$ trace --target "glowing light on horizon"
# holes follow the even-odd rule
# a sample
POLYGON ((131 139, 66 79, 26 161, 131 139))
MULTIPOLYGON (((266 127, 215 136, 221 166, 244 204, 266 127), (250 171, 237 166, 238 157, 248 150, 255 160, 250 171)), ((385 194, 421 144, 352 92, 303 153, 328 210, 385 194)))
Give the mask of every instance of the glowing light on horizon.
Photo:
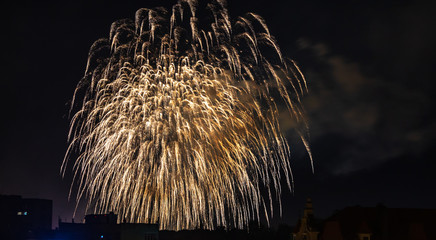
POLYGON ((287 141, 280 131, 278 105, 284 105, 310 155, 306 137, 307 126, 300 98, 305 94, 307 86, 303 75, 293 61, 283 57, 263 18, 250 12, 232 22, 223 1, 215 1, 206 7, 211 19, 203 22, 196 17, 198 5, 193 1, 181 1, 169 10, 161 8, 137 10, 134 20, 120 20, 112 24, 109 39, 98 39, 91 47, 84 77, 79 83, 73 97, 71 126, 69 135, 70 143, 62 168, 65 173, 67 161, 78 151, 74 166, 75 180, 79 186, 77 200, 87 197, 87 209, 97 213, 117 211, 119 218, 130 222, 159 223, 160 228, 177 230, 199 228, 212 229, 217 226, 246 227, 251 220, 259 220, 263 210, 267 219, 273 211, 273 200, 278 199, 280 210, 281 178, 287 182, 288 187, 292 188, 292 176, 289 161, 290 151, 287 141))

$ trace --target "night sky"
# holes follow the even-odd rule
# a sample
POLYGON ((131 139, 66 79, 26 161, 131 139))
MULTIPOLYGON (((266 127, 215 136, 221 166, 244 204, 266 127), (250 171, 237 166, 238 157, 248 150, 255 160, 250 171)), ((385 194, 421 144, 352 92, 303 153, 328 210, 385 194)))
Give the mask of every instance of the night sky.
MULTIPOLYGON (((273 223, 294 224, 301 213, 306 197, 312 197, 315 216, 323 218, 346 206, 374 206, 381 203, 389 207, 424 208, 436 208, 436 115, 435 72, 436 34, 434 28, 436 21, 436 5, 434 1, 320 1, 263 1, 233 0, 227 4, 232 18, 252 11, 263 16, 285 55, 297 61, 307 78, 310 93, 304 100, 309 121, 315 172, 312 173, 309 158, 297 136, 284 118, 281 126, 292 147, 291 162, 294 174, 295 188, 293 194, 283 190, 283 218, 275 217, 273 223)), ((63 220, 71 221, 75 203, 67 200, 71 177, 70 173, 63 180, 59 171, 66 150, 69 121, 68 112, 74 89, 84 72, 89 48, 96 39, 109 36, 110 24, 117 19, 133 18, 136 10, 142 7, 171 6, 174 1, 148 0, 131 3, 106 1, 94 1, 16 2, 2 10, 2 53, 3 59, 1 79, 2 91, 0 183, 0 194, 19 195, 28 198, 52 199, 54 208, 53 216, 56 223, 59 215, 63 220)), ((79 214, 75 221, 80 221, 83 215, 79 214)))

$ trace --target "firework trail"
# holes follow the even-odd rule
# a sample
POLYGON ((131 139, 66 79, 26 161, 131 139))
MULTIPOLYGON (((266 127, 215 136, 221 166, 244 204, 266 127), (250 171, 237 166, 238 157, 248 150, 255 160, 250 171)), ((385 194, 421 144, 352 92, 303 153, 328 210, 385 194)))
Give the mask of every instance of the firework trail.
POLYGON ((281 178, 287 182, 288 188, 292 187, 291 169, 288 161, 290 152, 288 143, 279 130, 279 105, 285 105, 307 149, 306 132, 307 128, 300 99, 306 90, 305 79, 294 62, 283 57, 276 42, 261 16, 250 13, 231 22, 224 1, 214 1, 205 7, 210 19, 200 22, 196 16, 198 4, 194 1, 180 1, 169 10, 161 8, 137 10, 135 20, 122 20, 112 23, 109 39, 98 39, 91 47, 84 77, 78 84, 73 98, 71 127, 69 135, 70 143, 62 168, 64 174, 68 160, 78 151, 74 166, 74 180, 79 186, 77 200, 86 197, 88 211, 99 212, 117 211, 119 218, 130 222, 159 223, 160 228, 177 230, 199 228, 212 229, 217 226, 244 228, 252 220, 259 220, 260 216, 273 214, 273 199, 280 201, 281 178))

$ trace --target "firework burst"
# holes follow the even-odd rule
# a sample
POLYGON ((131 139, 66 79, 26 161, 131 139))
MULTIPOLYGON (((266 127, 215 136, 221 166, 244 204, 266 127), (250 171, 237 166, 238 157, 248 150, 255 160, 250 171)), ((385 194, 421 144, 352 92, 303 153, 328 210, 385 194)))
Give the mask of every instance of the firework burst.
POLYGON ((120 20, 112 24, 109 39, 98 39, 91 47, 84 77, 79 83, 74 94, 72 108, 74 113, 69 134, 70 144, 63 166, 63 172, 72 152, 79 152, 74 164, 75 180, 79 186, 77 200, 87 197, 87 209, 94 212, 116 211, 120 218, 131 222, 158 223, 161 229, 191 229, 200 227, 210 229, 219 226, 243 228, 252 220, 259 220, 260 216, 272 214, 273 198, 280 202, 281 182, 282 178, 292 188, 292 179, 289 161, 289 147, 279 128, 279 104, 286 105, 290 117, 297 123, 301 138, 307 147, 305 132, 307 128, 300 100, 306 89, 304 77, 294 62, 283 57, 276 42, 260 16, 250 13, 231 22, 224 1, 214 1, 204 8, 210 13, 208 20, 200 22, 196 15, 198 4, 194 1, 181 1, 168 10, 162 8, 137 10, 135 20, 120 20))

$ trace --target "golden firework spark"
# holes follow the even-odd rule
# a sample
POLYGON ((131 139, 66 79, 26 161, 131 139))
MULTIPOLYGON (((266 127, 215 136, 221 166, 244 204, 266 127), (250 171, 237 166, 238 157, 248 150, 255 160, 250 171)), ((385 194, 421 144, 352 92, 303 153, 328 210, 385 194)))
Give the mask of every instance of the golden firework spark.
MULTIPOLYGON (((196 15, 196 1, 181 1, 168 10, 162 8, 137 10, 135 20, 123 20, 112 23, 109 39, 96 40, 90 50, 85 76, 76 87, 72 107, 75 113, 71 120, 70 143, 62 169, 74 151, 80 152, 74 164, 75 180, 79 185, 77 200, 87 196, 87 208, 95 212, 116 211, 120 218, 130 222, 159 223, 161 229, 191 229, 200 227, 210 229, 219 226, 243 228, 252 220, 258 220, 265 210, 266 217, 273 212, 273 198, 280 202, 281 179, 285 179, 290 189, 292 185, 288 143, 280 131, 278 117, 279 113, 278 104, 286 105, 292 118, 305 132, 307 128, 300 99, 307 89, 305 79, 294 62, 283 57, 264 20, 251 12, 231 22, 224 1, 215 1, 207 5, 212 20, 200 23, 196 15)), ((299 134, 308 150, 305 134, 299 134)))

